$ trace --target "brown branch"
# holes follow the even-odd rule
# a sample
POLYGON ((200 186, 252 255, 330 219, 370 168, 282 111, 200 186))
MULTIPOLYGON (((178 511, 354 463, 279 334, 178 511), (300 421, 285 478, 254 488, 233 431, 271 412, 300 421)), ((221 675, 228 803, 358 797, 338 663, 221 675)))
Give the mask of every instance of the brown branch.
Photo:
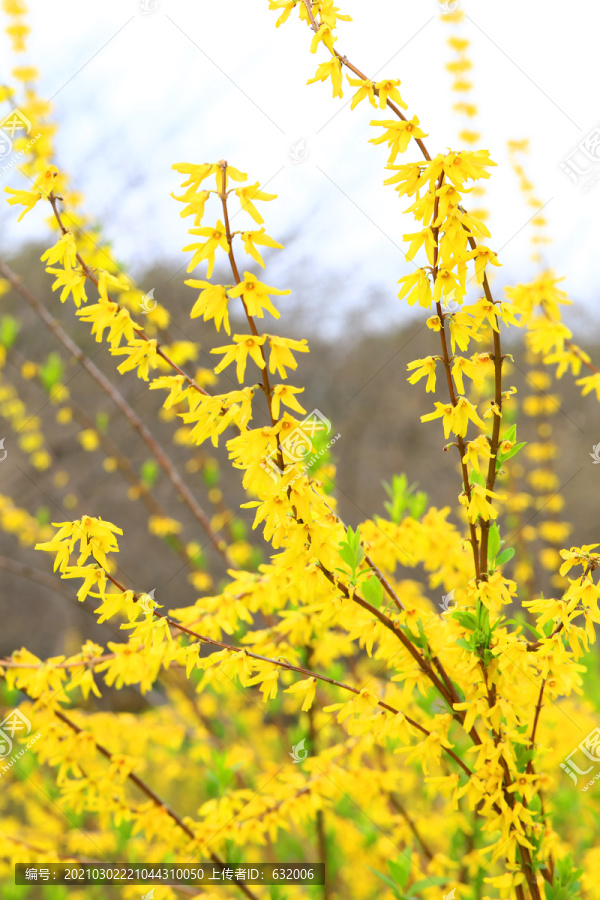
MULTIPOLYGON (((134 784, 158 807, 164 810, 180 829, 193 841, 199 840, 191 829, 187 826, 174 810, 165 802, 140 778, 132 772, 128 772, 127 778, 134 784)), ((84 729, 78 726, 61 711, 54 709, 52 711, 57 718, 78 734, 84 733, 84 729)), ((112 761, 113 754, 94 739, 96 748, 107 760, 112 761)), ((247 897, 256 900, 257 895, 246 886, 240 883, 235 884, 247 897)), ((227 864, 215 853, 211 852, 210 857, 217 865, 224 866, 227 864)))
MULTIPOLYGON (((196 381, 185 373, 185 371, 172 361, 168 355, 160 348, 159 341, 156 344, 156 350, 159 356, 165 360, 171 368, 184 377, 188 384, 204 396, 210 396, 208 392, 199 386, 196 381)), ((51 204, 55 218, 63 235, 71 232, 64 226, 61 215, 58 209, 58 201, 63 198, 58 197, 51 192, 47 198, 51 204)), ((84 275, 98 288, 98 281, 95 277, 92 270, 85 262, 77 251, 76 258, 81 267, 84 275)), ((148 342, 151 340, 145 333, 142 328, 134 323, 134 329, 138 337, 148 342)), ((124 308, 109 297, 110 302, 114 304, 120 312, 124 308)))
MULTIPOLYGON (((258 654, 241 647, 237 647, 233 645, 207 637, 180 624, 168 616, 164 615, 153 609, 153 615, 166 621, 168 625, 209 645, 237 653, 243 652, 249 657, 260 661, 269 663, 283 669, 296 672, 336 686, 357 695, 361 694, 361 690, 347 684, 310 670, 304 667, 295 665, 283 659, 275 659, 258 654)), ((402 714, 406 721, 427 737, 432 733, 426 728, 397 709, 381 700, 377 700, 377 705, 381 708, 394 714, 402 714)), ((468 775, 472 775, 471 771, 455 753, 449 748, 443 748, 468 775)), ((108 579, 124 593, 127 589, 104 569, 108 579)), ((134 593, 134 600, 139 596, 134 593)))
POLYGON ((20 278, 4 262, 0 260, 0 271, 12 286, 35 311, 55 336, 86 370, 123 414, 131 427, 140 435, 171 482, 209 538, 210 542, 223 558, 229 567, 237 568, 234 561, 230 560, 224 542, 219 540, 211 526, 208 518, 183 480, 168 455, 158 443, 144 423, 118 390, 68 334, 63 329, 58 321, 22 282, 20 278))
MULTIPOLYGON (((543 678, 536 706, 534 719, 530 741, 532 755, 535 748, 535 743, 536 733, 542 706, 542 702, 546 679, 543 678)), ((527 773, 531 774, 533 770, 533 761, 530 759, 527 766, 527 773)))
MULTIPOLYGON (((436 309, 440 324, 440 337, 442 349, 442 356, 451 404, 456 407, 457 401, 451 369, 451 363, 446 334, 445 317, 442 309, 441 298, 436 303, 436 309)), ((457 446, 459 452, 463 486, 467 500, 470 504, 471 496, 471 486, 467 466, 464 459, 466 449, 464 438, 457 434, 457 446)), ((472 549, 476 580, 479 581, 480 575, 480 568, 478 560, 479 545, 476 527, 467 517, 470 534, 470 541, 472 549)), ((439 226, 433 226, 434 247, 433 252, 433 268, 432 272, 434 285, 438 276, 439 242, 439 226)), ((432 222, 437 222, 439 207, 439 199, 438 192, 444 182, 444 172, 442 171, 436 185, 436 189, 432 222)))

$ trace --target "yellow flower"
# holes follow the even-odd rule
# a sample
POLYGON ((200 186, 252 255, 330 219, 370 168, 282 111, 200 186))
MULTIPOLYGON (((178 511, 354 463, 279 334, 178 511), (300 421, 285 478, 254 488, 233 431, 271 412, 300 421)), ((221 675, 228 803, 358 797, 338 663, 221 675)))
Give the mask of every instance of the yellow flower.
POLYGON ((318 81, 325 82, 327 78, 331 78, 333 91, 332 96, 343 98, 342 83, 343 83, 342 72, 342 64, 340 59, 332 55, 331 59, 319 64, 314 78, 308 80, 306 84, 311 84, 318 81))
POLYGON ((474 470, 480 474, 479 457, 488 460, 492 457, 490 449, 490 444, 486 435, 479 435, 478 437, 470 441, 466 445, 466 451, 462 459, 463 463, 470 462, 474 470))
POLYGON ((475 406, 464 397, 459 397, 455 406, 438 402, 434 403, 437 411, 421 416, 421 422, 429 421, 439 417, 443 417, 443 424, 445 437, 448 438, 451 430, 458 436, 465 436, 467 431, 469 419, 484 429, 486 425, 478 415, 475 406))
POLYGON ((297 368, 297 364, 291 352, 293 350, 300 352, 309 352, 306 339, 299 341, 276 336, 268 336, 270 349, 269 368, 269 372, 274 373, 277 371, 284 380, 287 376, 285 367, 295 370, 297 368))
POLYGON ((445 175, 461 190, 466 179, 476 180, 490 177, 490 173, 485 171, 485 167, 496 166, 489 156, 489 151, 484 150, 476 151, 463 151, 459 153, 451 152, 442 158, 442 167, 445 175))
POLYGON ((15 189, 8 187, 3 188, 6 192, 14 196, 7 198, 7 202, 12 205, 16 204, 23 205, 25 208, 16 221, 20 221, 26 213, 30 211, 42 197, 47 198, 52 191, 58 172, 55 166, 51 166, 39 173, 35 180, 33 187, 30 191, 15 189))
POLYGON ((79 307, 81 302, 87 302, 87 297, 85 290, 86 275, 81 268, 73 269, 68 268, 60 269, 49 267, 45 271, 50 274, 54 274, 57 277, 52 286, 53 292, 62 287, 60 298, 61 302, 65 302, 70 293, 76 306, 79 307))
POLYGON ((584 396, 595 390, 597 399, 600 401, 600 373, 594 373, 594 374, 586 376, 576 381, 576 385, 582 385, 582 395, 584 396))
POLYGON ((208 239, 203 243, 191 244, 184 247, 183 252, 194 250, 194 254, 187 269, 188 272, 192 271, 201 261, 208 260, 207 271, 207 278, 211 277, 214 266, 216 249, 220 247, 224 252, 229 253, 230 249, 229 244, 227 240, 225 227, 219 219, 214 228, 208 227, 193 228, 189 230, 190 234, 206 237, 208 239))
POLYGON ((151 516, 148 521, 148 528, 151 533, 160 537, 181 533, 182 528, 182 524, 171 518, 160 516, 151 516))
POLYGON ((66 268, 74 268, 77 264, 77 250, 74 237, 72 233, 68 232, 67 234, 63 235, 53 247, 45 251, 41 257, 41 261, 46 261, 49 265, 53 265, 58 262, 66 268))
POLYGON ((452 427, 454 415, 454 406, 450 403, 446 404, 436 401, 435 404, 436 408, 435 412, 420 416, 421 422, 429 421, 439 417, 443 417, 443 425, 445 437, 448 438, 452 427))
POLYGON ((268 194, 260 190, 258 181, 253 185, 234 189, 240 201, 241 207, 244 211, 248 212, 251 216, 258 224, 262 224, 264 220, 251 201, 256 200, 269 201, 278 197, 274 194, 268 194))
POLYGON ((384 127, 388 130, 377 138, 370 139, 370 143, 379 144, 386 141, 391 152, 388 163, 392 164, 399 153, 403 153, 407 148, 411 138, 420 139, 428 136, 419 128, 419 119, 414 115, 411 120, 374 120, 370 122, 371 125, 384 127))
POLYGON ((489 360, 489 354, 486 360, 478 358, 481 356, 476 354, 472 359, 455 356, 453 360, 452 371, 452 375, 459 393, 465 394, 463 375, 467 376, 478 385, 482 384, 485 377, 485 371, 481 371, 489 360))
POLYGON ((316 694, 317 678, 311 677, 306 679, 296 682, 288 688, 287 687, 286 692, 293 693, 301 693, 303 696, 301 711, 306 711, 311 708, 316 694))
POLYGON ((241 236, 246 253, 252 257, 261 267, 265 267, 264 261, 256 248, 256 244, 272 248, 283 249, 283 246, 275 241, 269 236, 265 234, 265 229, 263 227, 258 231, 250 231, 242 232, 241 236))
POLYGON ((22 66, 13 68, 12 73, 15 78, 24 82, 30 82, 39 80, 39 70, 32 66, 22 66))
POLYGON ((4 191, 14 196, 7 198, 7 202, 11 205, 19 204, 25 207, 19 216, 17 221, 21 220, 27 212, 31 211, 41 198, 42 194, 34 190, 28 191, 21 189, 15 189, 5 186, 4 191))
POLYGON ((487 247, 483 246, 479 246, 466 255, 463 259, 473 259, 475 262, 476 277, 479 284, 483 284, 486 266, 489 264, 496 266, 501 266, 495 253, 487 247))
POLYGON ((218 332, 222 323, 227 334, 231 334, 228 313, 228 299, 226 287, 222 285, 214 285, 207 281, 190 279, 184 283, 192 287, 202 289, 190 313, 192 319, 203 315, 204 322, 213 318, 218 332))
POLYGON ((418 250, 424 245, 430 265, 433 265, 433 256, 436 244, 432 229, 429 226, 421 231, 414 233, 404 235, 404 240, 410 240, 411 242, 408 252, 405 254, 408 261, 412 260, 418 250))
POLYGON ((454 410, 453 429, 455 433, 460 436, 465 436, 467 431, 469 420, 480 427, 485 429, 486 425, 477 413, 476 408, 466 397, 462 396, 457 399, 454 410))
POLYGON ((97 432, 93 429, 87 429, 79 433, 78 438, 83 448, 89 452, 93 451, 99 447, 99 437, 97 432))
POLYGON ((124 292, 129 290, 129 281, 126 275, 115 275, 105 269, 100 269, 98 277, 98 292, 101 298, 107 303, 111 300, 108 294, 109 287, 119 292, 124 292))
POLYGON ((171 196, 178 201, 187 203, 187 205, 180 213, 181 218, 194 214, 194 225, 199 226, 204 215, 205 205, 209 195, 209 191, 205 191, 195 192, 192 190, 181 196, 177 196, 172 193, 171 196))
POLYGON ((109 331, 107 339, 112 348, 117 347, 123 338, 129 344, 135 340, 134 323, 128 310, 112 302, 100 302, 77 311, 77 315, 82 321, 93 324, 92 333, 96 335, 96 343, 103 340, 104 331, 107 327, 109 331))
POLYGON ((75 544, 79 541, 80 554, 77 560, 77 566, 81 566, 92 554, 102 567, 106 567, 106 552, 118 552, 119 548, 114 534, 123 534, 121 529, 111 523, 98 518, 85 516, 80 520, 51 524, 60 529, 50 541, 36 545, 35 549, 58 552, 55 559, 54 570, 60 568, 61 573, 67 571, 70 556, 73 551, 75 544))
POLYGON ((229 298, 242 297, 245 305, 250 316, 256 316, 261 318, 264 316, 263 309, 265 309, 272 314, 275 318, 279 318, 280 314, 270 301, 269 294, 278 295, 286 295, 291 293, 290 289, 282 290, 271 287, 261 282, 251 273, 246 271, 244 274, 244 281, 240 282, 235 288, 229 290, 229 298))
POLYGON ((407 364, 408 370, 417 369, 408 379, 409 383, 414 384, 423 377, 427 376, 426 388, 426 392, 434 392, 436 383, 436 374, 435 370, 437 357, 429 356, 423 359, 418 359, 407 364))
POLYGON ((280 403, 304 415, 307 411, 299 404, 294 395, 303 392, 305 388, 299 388, 288 385, 275 385, 272 392, 271 407, 274 418, 279 419, 280 403))
POLYGON ((419 268, 414 272, 401 278, 398 283, 403 285, 398 295, 399 299, 406 297, 407 303, 412 306, 418 300, 420 306, 427 309, 431 306, 432 296, 431 285, 428 273, 425 269, 419 268))
POLYGON ((450 269, 442 266, 437 270, 434 287, 433 296, 433 303, 440 303, 443 295, 448 301, 452 300, 461 303, 465 292, 463 287, 456 273, 450 269))
POLYGON ((368 98, 370 104, 375 107, 377 106, 374 90, 374 83, 369 80, 358 79, 347 76, 350 85, 359 88, 359 90, 355 92, 351 102, 351 109, 354 109, 363 99, 368 98))
MULTIPOLYGON (((191 191, 197 192, 201 183, 213 173, 215 176, 218 192, 222 190, 222 173, 223 169, 219 163, 190 164, 191 163, 177 163, 172 165, 172 169, 182 174, 186 174, 190 177, 180 185, 183 187, 190 187, 191 191)), ((235 181, 243 181, 247 179, 247 175, 243 173, 231 166, 227 165, 226 173, 227 179, 231 178, 235 181)))
POLYGON ((400 197, 406 193, 409 197, 416 192, 421 185, 422 170, 420 164, 416 163, 397 165, 393 165, 388 163, 385 169, 394 170, 397 174, 383 181, 385 185, 393 184, 400 197))
POLYGON ((39 367, 34 363, 30 361, 25 361, 21 367, 21 375, 25 380, 30 380, 36 376, 38 372, 39 367))
POLYGON ((398 80, 387 79, 387 80, 376 82, 374 86, 379 98, 379 109, 385 109, 388 99, 390 99, 403 109, 407 109, 407 106, 402 99, 397 89, 401 82, 398 80))
POLYGON ((283 11, 277 20, 276 27, 278 27, 288 19, 291 12, 294 8, 296 6, 297 0, 269 0, 269 10, 273 10, 282 9, 283 11))
POLYGON ((471 484, 471 499, 468 505, 468 520, 473 523, 480 517, 485 520, 495 519, 498 514, 496 509, 488 502, 487 497, 491 497, 497 499, 502 499, 502 496, 492 491, 485 488, 485 486, 477 484, 471 484))
POLYGON ((233 335, 235 344, 211 349, 210 353, 225 353, 224 357, 214 370, 217 374, 224 370, 232 361, 237 363, 237 376, 239 383, 243 382, 248 354, 260 369, 264 369, 266 364, 261 351, 261 348, 267 336, 233 335))
POLYGON ((137 368, 137 376, 147 381, 150 367, 155 368, 158 364, 157 340, 153 339, 147 341, 142 339, 135 339, 126 346, 119 348, 111 347, 111 353, 114 355, 127 355, 128 358, 117 367, 120 374, 137 368))
POLYGON ((333 44, 337 41, 337 37, 333 37, 331 27, 327 24, 322 24, 314 35, 311 42, 310 49, 310 53, 316 53, 319 43, 322 42, 333 55, 333 44))

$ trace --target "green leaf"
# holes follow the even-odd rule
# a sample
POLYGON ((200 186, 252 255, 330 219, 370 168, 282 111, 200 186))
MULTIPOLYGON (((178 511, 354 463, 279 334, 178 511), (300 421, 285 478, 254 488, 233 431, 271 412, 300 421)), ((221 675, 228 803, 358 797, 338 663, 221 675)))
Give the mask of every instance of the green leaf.
POLYGON ((203 478, 206 486, 210 488, 215 487, 218 483, 220 475, 219 474, 219 466, 216 459, 208 459, 204 465, 203 472, 203 478))
POLYGON ((525 446, 527 442, 521 442, 516 444, 509 450, 505 453, 499 455, 499 459, 501 456, 501 462, 504 462, 513 457, 525 446))
POLYGON ((56 384, 61 381, 64 372, 64 368, 61 356, 53 350, 48 356, 45 362, 39 369, 39 378, 45 390, 49 393, 56 384))
POLYGON ((454 641, 454 645, 459 646, 469 651, 473 649, 472 645, 472 641, 468 641, 463 638, 461 638, 454 641))
POLYGON ((12 347, 16 340, 20 327, 19 322, 10 315, 4 315, 0 321, 0 344, 8 350, 12 347))
POLYGON ((383 873, 379 872, 371 867, 370 866, 366 866, 373 874, 389 887, 391 888, 397 900, 401 900, 402 896, 393 880, 390 877, 383 873))
POLYGON ((457 610, 453 613, 452 618, 457 620, 462 627, 469 630, 473 630, 478 623, 474 614, 466 611, 457 610))
POLYGON ((516 424, 513 424, 506 432, 500 441, 507 441, 514 442, 516 439, 516 424))
POLYGON ((140 471, 140 476, 143 483, 147 488, 152 488, 159 473, 159 467, 157 462, 153 459, 148 459, 143 462, 140 471))
POLYGON ((360 530, 358 527, 355 532, 350 526, 347 528, 346 540, 339 543, 339 554, 341 558, 350 569, 353 582, 356 580, 356 571, 364 557, 364 551, 360 543, 360 530))
POLYGON ((428 496, 426 492, 420 491, 413 496, 408 497, 409 512, 411 517, 418 520, 422 516, 426 509, 428 504, 428 496))
POLYGON ((35 512, 35 516, 40 525, 45 525, 50 522, 51 514, 49 508, 45 506, 40 506, 35 512))
POLYGON ((448 882, 448 878, 437 876, 431 876, 414 883, 410 885, 409 890, 420 892, 435 885, 446 885, 448 882))
POLYGON ((361 592, 365 600, 378 609, 383 601, 383 587, 376 575, 371 575, 361 583, 361 592))
POLYGON ((233 540, 238 541, 245 540, 247 537, 248 531, 246 523, 242 519, 234 518, 229 524, 233 540))
POLYGON ((342 560, 352 569, 355 564, 355 557, 352 548, 340 542, 340 547, 339 554, 342 560))
POLYGON ((99 411, 96 416, 96 427, 98 431, 102 434, 106 435, 108 431, 109 421, 109 415, 104 411, 99 411))
POLYGON ((472 471, 469 476, 470 482, 478 485, 485 486, 485 479, 483 475, 474 471, 472 471))
POLYGON ((429 501, 426 493, 422 491, 416 491, 417 483, 409 485, 406 474, 393 475, 391 485, 384 481, 383 486, 391 502, 384 501, 384 506, 394 524, 399 524, 407 512, 412 518, 419 519, 426 509, 429 501))
POLYGON ((489 529, 488 548, 488 561, 492 562, 497 556, 500 551, 502 543, 500 537, 500 532, 498 527, 494 522, 489 529))
POLYGON ((411 867, 412 865, 411 852, 409 849, 405 854, 398 857, 396 861, 390 860, 387 861, 387 865, 394 882, 404 888, 406 885, 410 876, 411 867))
POLYGON ((500 566, 511 560, 515 553, 515 548, 506 548, 498 555, 495 561, 497 566, 500 566))

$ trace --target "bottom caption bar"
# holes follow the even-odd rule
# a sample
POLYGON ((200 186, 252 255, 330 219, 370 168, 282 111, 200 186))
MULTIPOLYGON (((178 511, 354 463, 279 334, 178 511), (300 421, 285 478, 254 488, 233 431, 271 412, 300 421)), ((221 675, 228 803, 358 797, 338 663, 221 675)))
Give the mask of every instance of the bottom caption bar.
POLYGON ((96 885, 101 884, 124 885, 130 884, 143 885, 150 883, 172 886, 183 885, 231 884, 264 885, 286 884, 325 885, 325 867, 323 863, 311 864, 305 863, 233 865, 216 866, 213 862, 196 864, 183 863, 157 864, 145 864, 103 863, 88 865, 61 863, 50 863, 43 865, 24 863, 15 863, 15 885, 24 885, 33 883, 71 885, 96 885))

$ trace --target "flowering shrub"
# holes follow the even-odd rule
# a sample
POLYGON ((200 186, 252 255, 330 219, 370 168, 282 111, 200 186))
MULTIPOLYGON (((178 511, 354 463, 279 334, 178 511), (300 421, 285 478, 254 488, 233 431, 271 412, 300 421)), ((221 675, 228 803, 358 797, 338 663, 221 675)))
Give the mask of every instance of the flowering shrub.
MULTIPOLYGON (((578 376, 583 392, 600 394, 599 373, 559 317, 567 298, 549 270, 498 297, 489 281, 499 261, 481 210, 466 209, 496 166, 485 149, 433 151, 418 116, 407 109, 398 79, 371 80, 337 48, 339 22, 350 22, 329 0, 269 0, 281 26, 295 13, 309 30, 311 53, 323 55, 311 84, 326 82, 337 99, 350 87, 352 108, 365 101, 375 108, 371 143, 387 147, 386 181, 416 218, 415 232, 406 235, 409 273, 400 278, 399 300, 420 308, 430 334, 431 354, 408 364, 408 381, 424 394, 423 424, 457 462, 462 520, 394 476, 385 513, 349 528, 337 513, 332 455, 336 429, 289 380, 309 344, 277 335, 277 298, 290 290, 268 284, 262 248, 283 249, 264 226, 263 204, 276 198, 229 161, 176 163, 182 216, 189 224, 190 318, 213 324, 225 343, 213 349, 215 368, 191 368, 197 353, 194 343, 168 339, 169 309, 141 292, 119 265, 54 157, 51 106, 36 94, 34 68, 13 69, 18 88, 1 87, 2 97, 36 126, 21 167, 28 184, 5 190, 19 217, 46 209, 54 234, 41 258, 62 303, 73 304, 74 335, 85 329, 114 356, 118 374, 132 373, 164 399, 164 420, 179 423, 173 438, 188 449, 225 442, 234 479, 240 477, 255 530, 270 547, 268 561, 257 564, 256 547, 227 526, 211 457, 203 460, 214 515, 209 515, 141 417, 70 335, 5 261, 0 263, 4 284, 36 311, 63 349, 75 357, 146 442, 153 459, 139 477, 106 432, 72 404, 58 352, 43 365, 25 359, 20 373, 43 384, 61 422, 77 421, 82 447, 105 453, 107 475, 122 475, 148 511, 148 528, 183 559, 199 599, 182 608, 167 588, 155 598, 119 570, 117 553, 128 542, 128 523, 105 521, 91 511, 72 520, 43 524, 4 493, 0 498, 0 526, 51 557, 55 574, 116 631, 106 647, 88 640, 78 651, 43 660, 22 647, 0 663, 4 701, 0 860, 8 898, 13 896, 12 865, 23 860, 84 864, 114 861, 325 862, 326 885, 273 887, 271 897, 433 898, 454 890, 459 898, 600 897, 596 876, 600 853, 591 840, 596 815, 585 791, 600 756, 594 708, 582 697, 587 655, 596 638, 598 544, 562 548, 570 526, 550 518, 561 509, 545 402, 553 374, 578 376), (522 329, 535 391, 518 407, 503 341, 508 328, 522 329), (138 714, 101 711, 94 701, 105 686, 138 688, 151 702, 138 714), (151 490, 161 469, 202 529, 193 538, 151 490), (539 530, 518 528, 526 463, 537 508, 549 507, 539 530), (554 598, 539 593, 533 538, 543 538, 541 564, 553 574, 554 598), (521 413, 542 418, 539 443, 524 445, 517 433, 521 413), (208 570, 202 542, 222 556, 228 577, 217 584, 208 570), (229 261, 229 284, 210 281, 218 259, 229 261), (231 305, 242 308, 247 325, 231 334, 231 305), (236 387, 220 393, 219 374, 226 373, 236 387)), ((17 323, 2 319, 2 411, 17 431, 28 416, 4 365, 19 348, 17 323)), ((465 95, 456 111, 473 119, 466 40, 452 36, 454 87, 465 95)), ((24 432, 23 449, 40 472, 51 465, 40 419, 24 432)), ((28 31, 22 0, 3 0, 15 51, 23 52, 28 31)), ((267 896, 267 887, 230 883, 186 892, 193 897, 267 896)), ((518 158, 524 146, 513 142, 510 152, 525 191, 535 197, 518 158)), ((179 888, 155 885, 156 898, 176 897, 179 888)), ((460 139, 476 148, 480 135, 466 128, 460 139)), ((460 22, 461 12, 444 13, 449 26, 460 22)), ((93 886, 85 896, 106 896, 93 886)))

